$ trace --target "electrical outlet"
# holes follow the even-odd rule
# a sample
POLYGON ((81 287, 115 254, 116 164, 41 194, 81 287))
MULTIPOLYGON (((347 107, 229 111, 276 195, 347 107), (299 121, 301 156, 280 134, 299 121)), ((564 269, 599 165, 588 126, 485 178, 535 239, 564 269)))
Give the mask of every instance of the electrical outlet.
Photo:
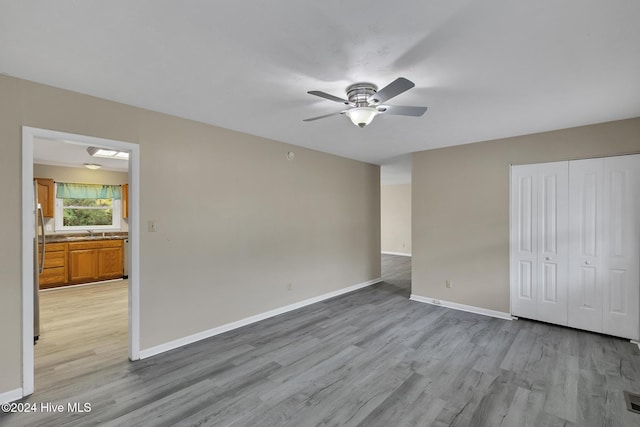
POLYGON ((441 304, 441 301, 436 299, 433 299, 433 303, 435 304, 439 304, 437 305, 441 304))
POLYGON ((448 279, 447 279, 445 284, 446 288, 452 288, 452 281, 448 279))
POLYGON ((287 286, 287 290, 290 291, 293 289, 293 285, 292 283, 288 283, 287 286))

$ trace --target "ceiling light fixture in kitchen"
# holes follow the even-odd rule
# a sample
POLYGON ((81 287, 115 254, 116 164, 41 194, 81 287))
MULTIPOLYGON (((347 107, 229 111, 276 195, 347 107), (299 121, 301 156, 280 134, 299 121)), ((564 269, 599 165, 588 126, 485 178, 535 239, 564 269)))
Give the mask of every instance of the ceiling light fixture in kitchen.
POLYGON ((116 159, 129 160, 129 152, 125 151, 120 151, 112 149, 107 149, 96 147, 88 147, 87 151, 90 155, 94 157, 98 157, 116 159))
POLYGON ((101 165, 96 163, 84 163, 84 166, 89 169, 94 170, 100 169, 101 167, 101 165))

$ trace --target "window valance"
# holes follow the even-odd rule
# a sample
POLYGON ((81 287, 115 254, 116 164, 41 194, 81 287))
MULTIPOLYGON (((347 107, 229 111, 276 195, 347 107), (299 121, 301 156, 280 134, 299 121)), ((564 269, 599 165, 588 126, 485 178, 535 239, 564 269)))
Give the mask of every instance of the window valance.
POLYGON ((117 185, 84 184, 75 183, 56 183, 57 188, 56 197, 60 199, 121 199, 121 186, 117 185))

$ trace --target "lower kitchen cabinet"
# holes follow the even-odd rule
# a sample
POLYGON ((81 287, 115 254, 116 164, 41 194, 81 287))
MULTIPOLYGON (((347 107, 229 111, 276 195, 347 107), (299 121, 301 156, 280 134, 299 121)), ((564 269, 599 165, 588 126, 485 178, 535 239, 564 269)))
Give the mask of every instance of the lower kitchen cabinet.
POLYGON ((98 249, 98 277, 100 280, 104 280, 116 278, 121 278, 123 275, 123 240, 118 240, 121 246, 115 247, 105 247, 98 249))
POLYGON ((45 248, 45 258, 43 270, 39 277, 39 288, 44 289, 75 284, 89 283, 97 281, 122 278, 124 273, 124 264, 123 260, 124 248, 124 240, 92 240, 73 242, 62 242, 48 243, 45 248))
POLYGON ((68 260, 69 258, 69 274, 68 281, 73 283, 94 281, 98 279, 97 249, 74 249, 69 251, 68 260))
POLYGON ((123 240, 106 240, 102 241, 94 241, 72 242, 68 243, 68 281, 70 284, 85 283, 93 281, 104 280, 119 278, 123 277, 123 240))
POLYGON ((67 281, 66 261, 67 255, 67 243, 50 243, 45 246, 45 258, 42 272, 39 277, 39 281, 40 289, 43 289, 65 285, 67 281))

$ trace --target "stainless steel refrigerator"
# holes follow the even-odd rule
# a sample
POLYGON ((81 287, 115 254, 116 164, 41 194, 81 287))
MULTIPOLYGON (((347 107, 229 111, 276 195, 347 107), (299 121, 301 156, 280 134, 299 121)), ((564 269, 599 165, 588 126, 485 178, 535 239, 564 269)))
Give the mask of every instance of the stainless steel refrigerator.
POLYGON ((39 277, 43 270, 45 259, 45 251, 46 243, 44 218, 41 205, 38 200, 38 186, 36 181, 34 181, 34 211, 35 219, 34 242, 34 323, 34 343, 39 339, 40 333, 39 293, 39 277))

